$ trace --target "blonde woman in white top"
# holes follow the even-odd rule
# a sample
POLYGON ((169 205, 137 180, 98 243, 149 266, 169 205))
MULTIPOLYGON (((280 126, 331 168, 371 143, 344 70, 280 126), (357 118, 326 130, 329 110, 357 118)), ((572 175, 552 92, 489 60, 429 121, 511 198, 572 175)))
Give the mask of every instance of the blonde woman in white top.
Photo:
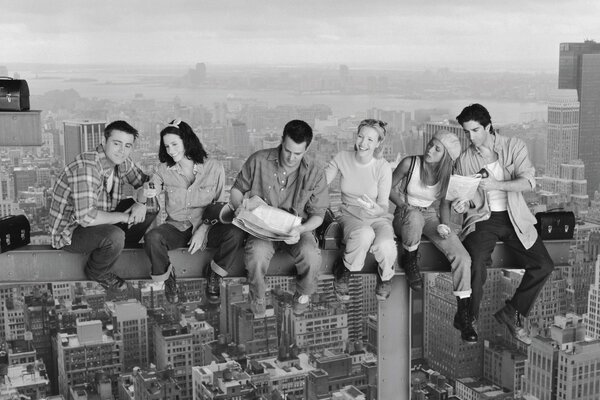
POLYGON ((453 283, 453 293, 458 299, 458 311, 454 320, 454 326, 461 331, 461 336, 464 341, 476 344, 478 337, 473 327, 469 309, 471 290, 471 259, 458 237, 448 226, 450 215, 450 203, 445 200, 445 196, 454 161, 461 154, 461 145, 457 135, 445 130, 439 130, 429 142, 423 156, 410 156, 403 159, 393 173, 392 187, 396 188, 403 182, 401 190, 392 190, 390 198, 397 206, 393 223, 395 233, 401 239, 404 252, 402 263, 409 284, 413 290, 421 290, 423 283, 417 261, 417 252, 423 234, 447 257, 451 264, 453 283), (439 212, 434 206, 436 201, 440 201, 439 212))
POLYGON ((367 252, 373 253, 379 267, 375 294, 378 300, 383 301, 389 297, 391 290, 391 280, 394 274, 394 266, 397 256, 397 249, 391 222, 392 217, 388 210, 392 176, 391 165, 384 159, 379 157, 386 132, 386 123, 375 119, 365 119, 358 125, 354 149, 338 153, 329 163, 325 171, 328 184, 332 182, 339 172, 341 176, 340 187, 341 185, 342 202, 340 222, 343 230, 345 249, 342 259, 334 265, 334 291, 341 302, 350 301, 349 282, 351 271, 359 271, 363 268, 367 252))

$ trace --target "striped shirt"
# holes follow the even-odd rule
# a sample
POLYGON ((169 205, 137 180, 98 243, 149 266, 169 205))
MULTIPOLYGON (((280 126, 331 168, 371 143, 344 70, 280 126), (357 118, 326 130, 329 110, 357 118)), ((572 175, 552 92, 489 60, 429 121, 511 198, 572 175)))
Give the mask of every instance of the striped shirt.
POLYGON ((135 188, 140 187, 148 178, 137 165, 130 159, 115 167, 112 167, 104 152, 103 146, 99 145, 95 151, 82 153, 76 157, 74 161, 68 164, 59 176, 52 190, 52 198, 50 208, 51 242, 53 247, 58 249, 70 244, 73 231, 78 226, 86 227, 95 220, 98 210, 111 213, 123 198, 123 186, 126 182, 135 188), (112 178, 112 184, 107 181, 112 178), (112 188, 109 192, 106 187, 112 188))

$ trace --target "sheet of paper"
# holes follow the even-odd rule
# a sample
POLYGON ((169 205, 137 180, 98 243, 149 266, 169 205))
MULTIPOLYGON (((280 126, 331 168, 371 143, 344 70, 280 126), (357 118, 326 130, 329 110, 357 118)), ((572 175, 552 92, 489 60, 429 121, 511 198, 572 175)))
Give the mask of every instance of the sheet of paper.
POLYGON ((451 175, 446 195, 446 200, 450 201, 459 200, 472 200, 474 197, 480 182, 481 178, 481 174, 478 174, 471 176, 451 175))

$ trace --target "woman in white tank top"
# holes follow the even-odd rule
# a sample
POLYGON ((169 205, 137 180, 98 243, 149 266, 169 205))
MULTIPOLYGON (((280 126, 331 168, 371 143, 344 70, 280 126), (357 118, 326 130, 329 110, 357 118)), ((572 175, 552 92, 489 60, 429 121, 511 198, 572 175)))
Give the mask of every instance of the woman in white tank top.
POLYGON ((455 327, 460 330, 462 339, 469 343, 477 343, 477 335, 471 324, 463 324, 461 318, 468 318, 468 304, 471 293, 471 258, 457 236, 448 225, 450 217, 450 203, 445 200, 445 196, 454 161, 461 154, 461 145, 457 135, 445 130, 439 130, 429 142, 423 156, 410 156, 403 159, 393 173, 391 199, 397 206, 393 222, 395 234, 401 239, 404 251, 401 264, 405 271, 408 282, 413 290, 422 290, 423 282, 418 266, 417 252, 423 234, 450 260, 453 280, 453 293, 458 299, 458 311, 455 318, 455 327), (439 200, 439 218, 437 211, 432 205, 439 200), (400 190, 393 190, 402 183, 400 190))

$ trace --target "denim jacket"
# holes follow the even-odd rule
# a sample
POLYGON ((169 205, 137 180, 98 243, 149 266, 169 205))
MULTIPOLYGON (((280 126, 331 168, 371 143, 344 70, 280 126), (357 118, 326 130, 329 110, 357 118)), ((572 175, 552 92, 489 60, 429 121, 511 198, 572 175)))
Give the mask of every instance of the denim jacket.
MULTIPOLYGON (((529 158, 526 145, 521 139, 513 137, 507 137, 495 134, 494 150, 498 156, 498 160, 503 169, 505 181, 514 180, 520 178, 525 178, 531 183, 531 189, 535 188, 535 170, 529 158)), ((507 210, 514 229, 521 243, 528 249, 535 243, 538 235, 534 226, 536 220, 529 210, 521 192, 507 192, 507 210)), ((480 187, 473 201, 475 207, 469 208, 464 216, 463 227, 460 237, 462 241, 470 233, 474 231, 477 222, 489 219, 491 214, 485 193, 480 187)), ((485 161, 472 144, 461 154, 456 164, 456 173, 460 175, 473 175, 480 171, 485 165, 485 161)))

